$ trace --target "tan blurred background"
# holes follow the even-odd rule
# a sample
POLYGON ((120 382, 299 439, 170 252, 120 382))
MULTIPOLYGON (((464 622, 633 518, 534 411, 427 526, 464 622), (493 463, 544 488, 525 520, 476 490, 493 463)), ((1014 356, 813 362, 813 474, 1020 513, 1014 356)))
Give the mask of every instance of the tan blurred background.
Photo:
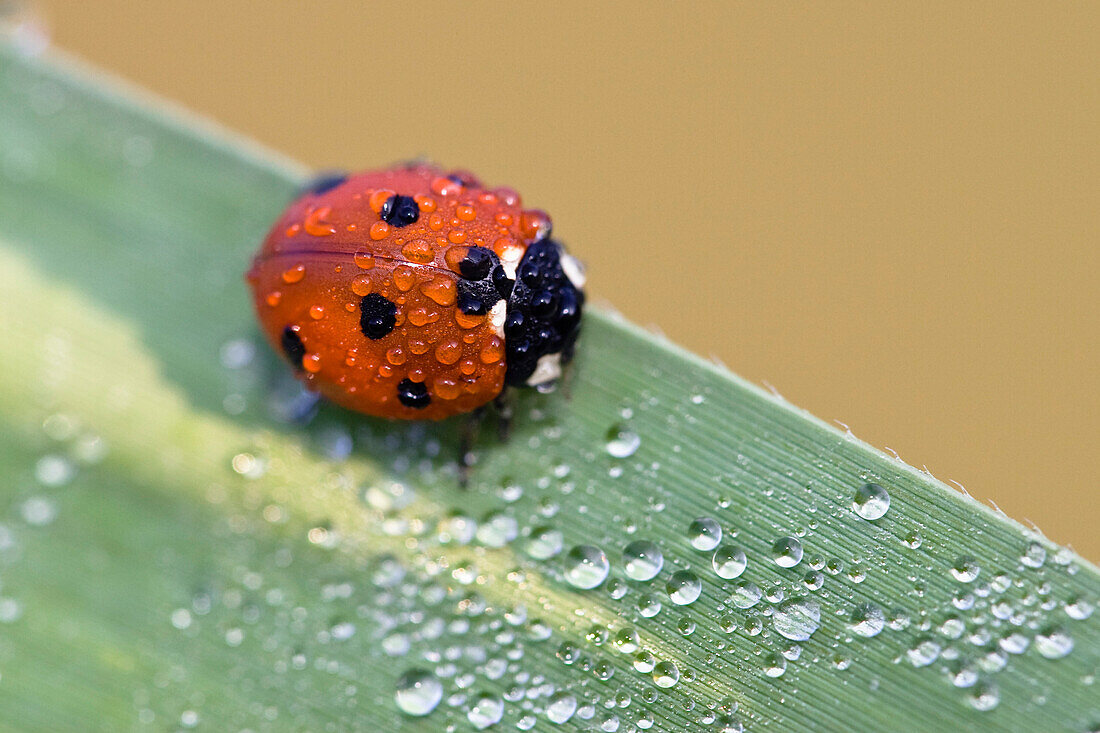
POLYGON ((849 424, 857 435, 970 490, 1094 559, 1100 558, 1098 310, 1100 114, 1100 4, 838 5, 507 3, 281 3, 157 0, 42 0, 36 5, 58 45, 313 165, 368 167, 422 154, 521 190, 528 202, 552 211, 559 236, 589 263, 594 294, 699 353, 715 355, 748 379, 770 382, 792 402, 849 424))

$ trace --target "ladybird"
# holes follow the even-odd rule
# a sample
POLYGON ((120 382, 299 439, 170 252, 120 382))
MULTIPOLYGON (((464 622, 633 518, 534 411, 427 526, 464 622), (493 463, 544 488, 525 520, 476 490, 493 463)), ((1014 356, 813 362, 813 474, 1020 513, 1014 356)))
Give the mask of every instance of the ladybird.
POLYGON ((306 386, 345 408, 384 418, 437 420, 477 410, 510 387, 551 388, 573 356, 585 298, 583 268, 551 235, 551 219, 542 211, 523 208, 518 193, 508 188, 489 189, 468 172, 448 172, 424 163, 350 175, 331 174, 319 177, 294 200, 275 223, 254 258, 247 274, 259 322, 268 341, 289 363, 306 386))

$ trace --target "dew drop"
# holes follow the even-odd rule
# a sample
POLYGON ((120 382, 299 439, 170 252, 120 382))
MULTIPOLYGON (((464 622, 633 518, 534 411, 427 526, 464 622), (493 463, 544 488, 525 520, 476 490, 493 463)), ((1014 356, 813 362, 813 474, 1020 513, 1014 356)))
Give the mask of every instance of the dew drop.
POLYGON ((677 605, 689 605, 699 598, 702 587, 701 582, 692 572, 682 570, 675 573, 671 576, 666 585, 666 590, 671 601, 677 605))
POLYGON ((630 579, 638 581, 649 581, 659 573, 663 566, 664 559, 661 551, 655 543, 644 540, 639 540, 630 543, 623 549, 624 572, 630 579))
POLYGON ((689 525, 688 532, 689 541, 695 549, 703 551, 715 550, 721 541, 723 531, 717 521, 708 517, 701 517, 696 519, 689 525))
POLYGON ((812 591, 816 591, 822 588, 824 583, 824 576, 821 572, 811 571, 804 576, 802 581, 805 588, 812 591))
POLYGON ((969 583, 974 581, 980 574, 980 568, 976 560, 970 557, 961 557, 956 560, 950 571, 957 581, 964 583, 969 583))
POLYGON ((607 578, 610 568, 608 560, 604 552, 599 548, 592 545, 579 545, 572 548, 565 557, 565 578, 570 585, 582 589, 590 589, 598 587, 607 578))
POLYGON ((654 682, 658 687, 669 688, 675 685, 680 680, 680 673, 676 665, 672 662, 665 661, 659 663, 654 667, 652 675, 654 682))
POLYGON ((803 555, 803 549, 801 543, 796 537, 786 536, 776 540, 772 547, 773 559, 776 564, 784 568, 790 568, 796 566, 801 562, 803 555))
POLYGON ((741 548, 731 545, 721 545, 715 552, 712 558, 712 565, 717 575, 724 579, 733 579, 739 577, 745 570, 747 566, 747 557, 741 548))
POLYGON ((555 694, 549 700, 545 711, 546 715, 550 722, 560 725, 565 723, 571 719, 576 712, 577 708, 577 703, 576 699, 572 694, 563 691, 555 694))
POLYGON ((923 638, 915 643, 907 652, 907 656, 912 666, 919 668, 933 664, 939 658, 942 648, 938 642, 931 638, 923 638))
POLYGON ((1039 568, 1043 566, 1046 560, 1047 553, 1044 547, 1038 542, 1030 542, 1020 557, 1021 564, 1031 568, 1039 568))
POLYGON ((968 696, 968 701, 971 706, 980 711, 986 711, 991 710, 999 704, 1000 700, 1000 693, 997 685, 991 682, 982 682, 974 687, 973 691, 968 696))
POLYGON ((49 498, 41 496, 32 496, 24 501, 20 506, 20 514, 26 523, 33 526, 45 526, 53 522, 58 513, 58 507, 56 502, 49 498))
POLYGON ((781 676, 785 673, 787 666, 787 660, 782 656, 775 653, 771 653, 765 656, 763 670, 766 676, 776 678, 781 676))
POLYGON ((616 458, 626 458, 632 456, 640 446, 641 440, 640 436, 621 425, 616 425, 608 430, 606 438, 607 442, 605 446, 607 453, 616 458))
POLYGON ((625 628, 617 632, 612 643, 621 652, 630 654, 636 652, 640 645, 640 639, 638 634, 633 628, 625 628))
POLYGON ((56 455, 46 455, 39 459, 35 466, 35 477, 43 486, 56 487, 69 483, 74 477, 76 470, 72 464, 67 458, 56 455))
POLYGON ((540 526, 532 529, 525 545, 525 551, 531 558, 543 560, 552 558, 560 554, 563 548, 563 536, 561 531, 548 526, 540 526))
POLYGON ((1065 613, 1071 618, 1075 620, 1085 620, 1091 617, 1094 612, 1094 605, 1089 601, 1082 597, 1074 597, 1065 603, 1064 608, 1065 613))
POLYGON ((475 698, 467 714, 468 719, 476 729, 481 730, 489 727, 499 722, 503 718, 504 706, 503 701, 499 698, 484 692, 475 698))
POLYGON ((762 591, 756 584, 748 581, 742 581, 736 585, 733 593, 730 598, 730 602, 738 608, 745 609, 751 608, 759 603, 762 597, 762 591))
POLYGON ((816 602, 806 599, 792 599, 781 604, 777 607, 772 617, 772 625, 776 632, 782 636, 793 641, 807 641, 820 625, 820 608, 816 602))
POLYGON ((874 483, 866 483, 856 491, 852 504, 853 510, 864 519, 873 521, 881 518, 887 513, 890 503, 890 496, 883 487, 874 483))
POLYGON ((968 688, 974 686, 978 680, 978 672, 976 668, 966 660, 957 660, 950 665, 947 670, 948 681, 954 686, 958 688, 968 688))
POLYGON ((1071 636, 1061 627, 1054 626, 1037 633, 1034 639, 1035 649, 1044 657, 1048 659, 1059 659, 1065 657, 1073 650, 1074 642, 1071 636))
POLYGON ((414 669, 408 671, 398 679, 395 694, 395 700, 399 708, 405 713, 412 716, 424 716, 432 712, 442 699, 443 687, 439 680, 429 672, 414 669))
POLYGON ((497 513, 489 516, 477 527, 476 538, 485 546, 495 548, 503 547, 516 538, 518 534, 518 524, 514 518, 506 515, 497 513))
POLYGON ((857 635, 868 638, 876 636, 885 628, 885 615, 881 608, 869 603, 857 605, 850 618, 850 629, 857 635))
POLYGON ((659 614, 662 609, 661 599, 655 594, 646 594, 639 599, 636 606, 639 614, 646 618, 651 618, 659 614))

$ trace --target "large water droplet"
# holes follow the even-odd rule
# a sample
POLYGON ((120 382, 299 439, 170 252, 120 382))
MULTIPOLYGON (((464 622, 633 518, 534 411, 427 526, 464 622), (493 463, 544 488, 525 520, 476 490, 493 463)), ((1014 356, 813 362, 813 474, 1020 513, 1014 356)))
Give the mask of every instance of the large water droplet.
POLYGON ((806 599, 793 599, 780 604, 776 609, 772 618, 772 624, 775 631, 785 638, 795 641, 806 641, 820 627, 820 608, 816 602, 806 599))
POLYGON ((865 637, 873 637, 879 634, 885 626, 885 615, 881 608, 869 603, 865 603, 857 606, 854 610, 850 619, 850 627, 855 634, 865 637))
POLYGON ((693 603, 699 596, 701 592, 701 582, 691 571, 678 571, 671 576, 666 585, 666 590, 673 603, 677 605, 687 605, 693 603))
POLYGON ((575 697, 571 694, 563 691, 555 694, 551 697, 546 707, 546 715, 550 722, 560 725, 568 721, 575 713, 577 709, 577 702, 575 697))
POLYGON ((615 425, 607 433, 606 451, 614 458, 626 458, 632 456, 640 446, 641 438, 634 432, 621 425, 615 425))
POLYGON ((798 565, 803 556, 803 549, 801 543, 796 537, 786 536, 777 540, 772 546, 773 558, 774 562, 781 567, 788 568, 798 565))
POLYGON ((624 570, 629 578, 639 581, 646 581, 655 577, 663 567, 663 556, 658 546, 652 542, 643 540, 638 540, 627 545, 623 550, 624 570))
POLYGON ((667 688, 674 686, 679 681, 680 673, 676 665, 672 662, 658 662, 653 671, 652 676, 655 684, 660 687, 667 688))
POLYGON ((721 545, 715 552, 712 558, 712 566, 719 577, 726 579, 733 579, 739 577, 747 567, 747 557, 741 548, 731 545, 721 545))
POLYGON ((476 729, 481 730, 498 723, 503 718, 504 706, 502 700, 490 694, 480 694, 475 698, 466 716, 476 729))
POLYGON ((852 504, 853 510, 864 519, 873 521, 881 518, 887 513, 890 503, 890 496, 882 486, 874 483, 867 483, 857 489, 852 504))
POLYGON ((565 557, 565 578, 574 587, 584 589, 591 589, 600 585, 608 576, 610 567, 606 555, 600 548, 590 545, 579 545, 572 548, 565 557))
POLYGON ((432 712, 442 699, 443 691, 442 683, 431 673, 421 670, 410 670, 398 679, 395 695, 395 700, 398 706, 404 713, 414 716, 424 716, 432 712))
POLYGON ((722 529, 718 522, 712 518, 706 517, 701 517, 694 520, 688 528, 689 541, 696 550, 707 551, 715 549, 721 541, 722 535, 722 529))

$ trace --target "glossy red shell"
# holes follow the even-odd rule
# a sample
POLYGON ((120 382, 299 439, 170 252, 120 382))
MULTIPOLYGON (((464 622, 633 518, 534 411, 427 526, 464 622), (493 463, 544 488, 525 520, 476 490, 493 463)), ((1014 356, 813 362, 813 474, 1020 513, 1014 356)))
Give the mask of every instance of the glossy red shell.
POLYGON ((503 300, 495 313, 466 316, 455 306, 460 264, 470 246, 491 248, 511 274, 528 247, 550 223, 543 212, 522 209, 518 195, 510 189, 485 190, 469 173, 447 174, 434 166, 418 165, 353 175, 321 194, 307 193, 292 203, 270 230, 247 275, 261 327, 275 349, 290 358, 304 383, 344 407, 381 417, 405 419, 437 419, 468 412, 492 400, 503 390, 506 367, 503 337, 503 300), (367 338, 360 324, 362 298, 374 292, 396 305, 394 328, 382 338, 367 338), (415 198, 419 218, 406 226, 389 225, 382 217, 386 201, 396 194, 415 198), (406 406, 397 394, 404 379, 429 395, 430 402, 421 408, 406 406), (284 339, 288 328, 300 342, 301 354, 287 354, 284 339))

